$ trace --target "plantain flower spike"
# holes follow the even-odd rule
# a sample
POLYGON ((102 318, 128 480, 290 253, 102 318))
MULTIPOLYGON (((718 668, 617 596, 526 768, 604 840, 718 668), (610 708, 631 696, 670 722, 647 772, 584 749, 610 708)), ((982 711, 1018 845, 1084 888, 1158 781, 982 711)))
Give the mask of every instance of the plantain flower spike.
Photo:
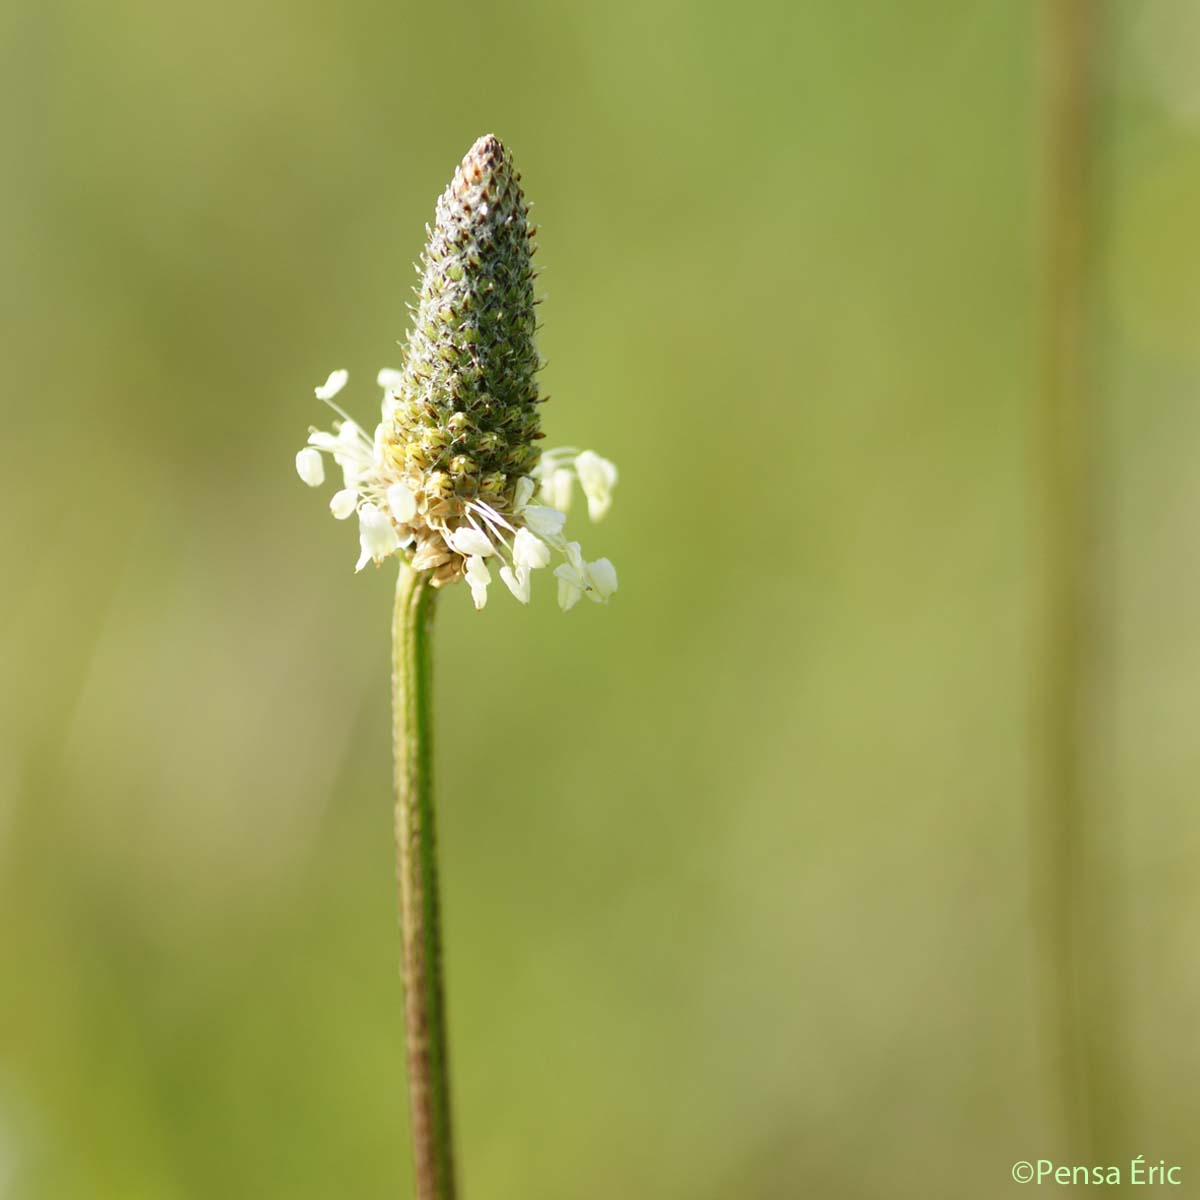
POLYGON ((485 607, 493 569, 518 602, 529 603, 532 575, 555 561, 559 606, 566 612, 582 597, 605 604, 617 589, 617 572, 608 558, 589 561, 563 531, 575 484, 579 485, 593 521, 607 513, 618 474, 613 464, 593 452, 566 448, 540 452, 539 392, 533 281, 534 226, 508 151, 496 137, 487 134, 472 145, 437 204, 435 222, 422 255, 420 296, 405 348, 403 369, 379 371, 383 417, 372 438, 334 402, 349 378, 346 370, 335 370, 314 394, 337 414, 333 433, 313 429, 296 459, 297 474, 312 488, 324 483, 323 453, 342 469, 342 485, 329 502, 334 518, 358 517, 360 549, 356 570, 399 553, 440 587, 464 578, 477 610, 485 607))

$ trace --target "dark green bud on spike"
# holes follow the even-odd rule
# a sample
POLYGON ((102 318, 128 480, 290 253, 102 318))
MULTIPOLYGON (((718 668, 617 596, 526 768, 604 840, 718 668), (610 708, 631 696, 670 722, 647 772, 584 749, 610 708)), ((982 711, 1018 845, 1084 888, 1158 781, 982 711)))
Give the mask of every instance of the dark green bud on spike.
POLYGON ((420 513, 440 526, 453 525, 469 502, 480 499, 504 509, 511 500, 518 480, 530 472, 538 458, 539 425, 531 230, 526 202, 508 151, 495 136, 485 135, 471 147, 437 204, 435 223, 422 256, 423 271, 419 303, 407 343, 404 370, 390 424, 384 429, 388 456, 414 493, 420 513))
POLYGON ((336 410, 335 433, 311 429, 308 444, 296 457, 296 473, 312 488, 324 482, 323 453, 341 468, 343 485, 330 500, 330 512, 341 521, 358 514, 360 552, 355 571, 398 554, 437 587, 465 577, 476 609, 484 608, 494 572, 518 603, 529 604, 533 576, 561 560, 548 574, 555 580, 560 608, 569 610, 583 597, 605 604, 618 588, 615 568, 607 558, 588 561, 563 527, 575 485, 584 493, 592 521, 607 513, 618 474, 615 465, 592 451, 564 448, 541 451, 538 391, 532 229, 525 200, 507 149, 489 134, 473 144, 438 203, 420 265, 421 284, 400 372, 385 367, 376 378, 385 391, 381 421, 372 438, 333 402, 349 375, 336 369, 314 394, 336 410))

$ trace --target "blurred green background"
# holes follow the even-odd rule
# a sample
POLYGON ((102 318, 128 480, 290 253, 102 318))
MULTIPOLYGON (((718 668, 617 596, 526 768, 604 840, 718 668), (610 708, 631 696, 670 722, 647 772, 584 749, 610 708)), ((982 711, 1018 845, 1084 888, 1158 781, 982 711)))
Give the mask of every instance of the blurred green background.
MULTIPOLYGON (((477 617, 464 588, 445 595, 437 638, 438 763, 452 1055, 465 1194, 475 1197, 834 1198, 1009 1194, 1011 1162, 1055 1154, 1054 1051, 1039 1034, 1031 888, 1031 678, 1038 530, 1032 462, 1039 347, 1039 4, 995 1, 524 4, 60 2, 0 11, 5 179, 0 195, 8 517, 0 526, 0 1195, 7 1200, 394 1197, 409 1189, 389 779, 388 638, 392 569, 352 574, 356 540, 296 478, 291 458, 322 411, 311 392, 334 366, 351 369, 346 406, 373 420, 378 366, 398 366, 416 260, 435 199, 475 136, 493 130, 512 147, 540 224, 546 443, 594 446, 622 469, 613 513, 585 541, 622 573, 616 602, 559 615, 547 586, 525 612, 501 594, 477 617)), ((1100 52, 1091 356, 1097 524, 1088 716, 1084 941, 1101 1161, 1189 1161, 1200 1116, 1197 933, 1200 445, 1200 8, 1180 0, 1109 7, 1100 52)))

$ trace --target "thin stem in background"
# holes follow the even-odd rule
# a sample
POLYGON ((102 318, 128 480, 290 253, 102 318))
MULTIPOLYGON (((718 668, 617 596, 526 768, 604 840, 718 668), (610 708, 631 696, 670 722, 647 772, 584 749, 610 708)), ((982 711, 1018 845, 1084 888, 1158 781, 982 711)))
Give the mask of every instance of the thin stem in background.
POLYGON ((455 1192, 444 994, 442 979, 432 769, 431 635, 436 595, 427 575, 402 564, 397 585, 393 624, 393 704, 396 808, 395 816, 400 892, 411 1131, 417 1200, 453 1200, 455 1192))
POLYGON ((1047 0, 1042 10, 1046 78, 1044 117, 1044 339, 1036 472, 1039 492, 1040 591, 1035 720, 1034 858, 1035 916, 1040 937, 1039 972, 1047 1037, 1056 1066, 1057 1101, 1070 1151, 1085 1162, 1092 1144, 1091 1093, 1082 991, 1084 947, 1081 893, 1086 831, 1082 752, 1086 700, 1086 584, 1088 573, 1088 437, 1091 427, 1084 364, 1089 215, 1088 156, 1091 132, 1091 63, 1095 16, 1094 0, 1047 0))

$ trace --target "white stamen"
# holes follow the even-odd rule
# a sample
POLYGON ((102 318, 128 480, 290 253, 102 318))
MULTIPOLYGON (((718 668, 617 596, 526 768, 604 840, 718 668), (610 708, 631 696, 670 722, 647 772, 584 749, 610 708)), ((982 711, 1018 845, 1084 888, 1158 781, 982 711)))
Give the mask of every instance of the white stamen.
POLYGON ((605 602, 617 591, 618 583, 616 569, 608 558, 603 558, 588 564, 586 570, 587 577, 592 586, 593 590, 588 592, 589 597, 601 603, 605 602))
POLYGON ((572 541, 563 548, 568 561, 556 567, 553 573, 558 580, 558 603, 563 612, 569 611, 578 601, 589 584, 584 572, 584 567, 579 544, 572 541))
POLYGON ((355 568, 356 572, 361 571, 368 561, 374 560, 376 564, 399 548, 399 539, 388 515, 369 502, 364 504, 359 511, 361 553, 355 568))
POLYGON ((401 524, 406 524, 415 516, 417 509, 416 500, 412 492, 404 482, 398 482, 391 485, 387 491, 387 500, 392 513, 401 524))
POLYGON ((495 553, 494 547, 486 536, 480 530, 466 527, 461 527, 452 532, 447 539, 454 550, 465 556, 476 556, 481 559, 495 553))
POLYGON ((310 447, 306 447, 298 452, 295 459, 296 470, 300 478, 310 487, 320 486, 324 481, 324 463, 318 450, 310 447))
POLYGON ((588 450, 578 455, 575 461, 575 469, 588 502, 589 516, 594 522, 599 520, 608 512, 612 502, 611 492, 617 481, 617 469, 611 462, 588 450))
POLYGON ((473 555, 466 559, 465 577, 469 585, 476 610, 482 610, 486 603, 487 597, 487 590, 491 580, 490 572, 482 557, 473 555))
POLYGON ((513 506, 514 514, 520 514, 525 508, 534 493, 535 485, 533 479, 528 476, 523 476, 518 480, 515 490, 513 506))
POLYGON ((569 580, 559 577, 558 582, 558 603, 561 610, 566 613, 578 602, 582 595, 582 590, 569 580))
POLYGON ((357 504, 358 494, 354 488, 341 489, 331 498, 329 507, 334 517, 339 520, 345 520, 354 512, 357 504))
POLYGON ((571 471, 564 467, 559 467, 550 472, 544 480, 542 486, 542 497, 548 505, 565 513, 569 510, 572 497, 572 486, 573 476, 571 471))
POLYGON ((508 522, 502 515, 493 508, 485 503, 478 501, 470 502, 468 507, 479 512, 490 525, 502 527, 514 533, 516 528, 508 522))
POLYGON ((531 505, 524 510, 523 517, 525 524, 532 532, 542 536, 557 536, 561 531, 566 519, 566 514, 559 509, 537 505, 531 505))
POLYGON ((549 547, 526 528, 522 528, 517 533, 514 540, 513 553, 514 565, 519 568, 538 569, 547 566, 551 557, 549 547))
POLYGON ((514 572, 513 568, 506 565, 501 568, 499 572, 501 578, 513 596, 522 604, 528 604, 530 599, 530 569, 526 567, 520 567, 514 572))
POLYGON ((315 396, 322 401, 330 401, 344 388, 348 380, 348 372, 345 368, 332 371, 324 384, 314 389, 315 396))
POLYGON ((338 431, 334 456, 335 462, 342 467, 344 488, 354 488, 372 460, 369 453, 364 453, 364 447, 371 446, 360 427, 351 420, 345 420, 338 431))

